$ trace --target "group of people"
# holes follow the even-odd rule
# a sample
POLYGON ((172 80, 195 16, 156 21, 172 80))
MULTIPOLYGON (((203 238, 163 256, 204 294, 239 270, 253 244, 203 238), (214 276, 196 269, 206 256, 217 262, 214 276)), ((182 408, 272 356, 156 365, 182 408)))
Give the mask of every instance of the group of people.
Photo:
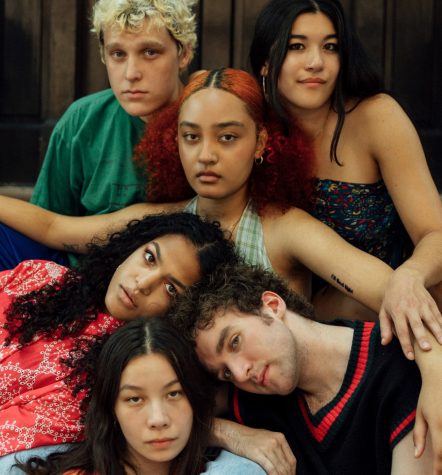
POLYGON ((257 19, 250 55, 253 74, 229 68, 195 72, 184 86, 179 77, 191 60, 196 45, 194 0, 96 0, 92 21, 112 88, 75 101, 56 126, 30 203, 0 196, 0 289, 1 325, 0 472, 15 474, 262 474, 442 474, 442 414, 435 395, 442 393, 439 359, 442 351, 442 206, 415 129, 397 102, 385 92, 338 0, 270 0, 257 19))

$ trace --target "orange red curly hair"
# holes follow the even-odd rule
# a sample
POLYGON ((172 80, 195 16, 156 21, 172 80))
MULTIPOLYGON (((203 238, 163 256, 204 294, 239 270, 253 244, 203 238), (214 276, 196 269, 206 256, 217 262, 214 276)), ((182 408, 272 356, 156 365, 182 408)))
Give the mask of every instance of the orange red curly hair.
POLYGON ((141 141, 135 151, 135 158, 148 173, 147 200, 155 202, 173 202, 192 197, 195 193, 187 182, 180 160, 177 141, 178 118, 181 105, 196 92, 205 88, 218 88, 233 94, 244 102, 250 115, 257 124, 257 128, 266 127, 268 134, 268 139, 263 156, 264 160, 261 165, 254 164, 250 178, 250 196, 256 211, 261 214, 269 204, 284 211, 293 206, 306 209, 313 189, 313 160, 311 146, 302 132, 294 125, 290 135, 285 135, 276 120, 268 120, 264 118, 266 113, 264 97, 255 79, 249 74, 241 70, 227 68, 197 73, 183 90, 179 101, 157 113, 151 120, 141 141))

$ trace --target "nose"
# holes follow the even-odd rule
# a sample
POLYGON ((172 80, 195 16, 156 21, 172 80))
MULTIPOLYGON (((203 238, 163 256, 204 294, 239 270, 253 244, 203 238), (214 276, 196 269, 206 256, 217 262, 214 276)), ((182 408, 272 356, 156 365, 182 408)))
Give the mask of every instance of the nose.
POLYGON ((306 62, 305 66, 307 70, 312 71, 318 71, 322 69, 323 67, 323 60, 321 52, 319 48, 314 47, 310 48, 306 56, 306 62))
POLYGON ((170 418, 165 403, 161 400, 156 401, 151 401, 147 409, 147 424, 149 428, 154 429, 162 429, 167 428, 170 424, 170 418))
POLYGON ((204 164, 214 164, 218 162, 218 155, 216 151, 214 146, 210 140, 204 140, 203 142, 202 140, 199 156, 199 161, 204 164))
POLYGON ((130 55, 127 59, 126 64, 126 73, 125 75, 127 80, 132 82, 141 79, 141 70, 139 66, 139 63, 137 59, 131 56, 130 55))
POLYGON ((152 293, 154 289, 158 286, 161 279, 159 275, 155 270, 150 269, 140 273, 135 277, 136 288, 140 293, 144 295, 148 295, 152 293))
POLYGON ((237 383, 245 383, 250 379, 252 366, 250 362, 245 359, 237 357, 235 362, 229 365, 231 371, 233 375, 234 381, 237 383))

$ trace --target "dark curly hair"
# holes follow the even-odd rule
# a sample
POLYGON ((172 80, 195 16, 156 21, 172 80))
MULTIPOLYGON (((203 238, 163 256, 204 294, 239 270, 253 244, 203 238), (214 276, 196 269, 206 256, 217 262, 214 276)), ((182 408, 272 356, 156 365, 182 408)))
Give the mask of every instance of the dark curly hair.
POLYGON ((253 77, 245 71, 223 68, 197 74, 184 89, 178 102, 156 114, 151 120, 142 139, 135 150, 135 160, 146 169, 149 177, 146 192, 149 201, 162 202, 172 202, 192 197, 195 193, 188 183, 180 160, 177 141, 179 112, 182 104, 198 91, 209 88, 221 89, 234 95, 244 102, 249 113, 255 122, 258 130, 265 127, 268 133, 268 140, 263 156, 264 160, 261 165, 254 165, 250 178, 250 196, 255 209, 260 214, 269 203, 284 211, 293 206, 307 208, 313 188, 312 149, 306 137, 293 125, 290 135, 285 135, 276 120, 266 121, 265 116, 265 102, 259 86, 253 77))
POLYGON ((193 410, 193 424, 189 440, 186 446, 172 464, 170 473, 174 475, 198 475, 204 465, 204 452, 208 442, 214 406, 213 388, 207 375, 200 365, 192 349, 167 319, 148 319, 140 318, 125 325, 112 334, 103 346, 96 364, 96 381, 93 388, 90 407, 86 417, 85 440, 66 452, 50 454, 46 460, 35 457, 23 464, 17 464, 26 473, 32 475, 53 475, 62 473, 75 468, 83 471, 85 475, 97 473, 109 475, 125 475, 124 464, 131 466, 128 458, 126 441, 115 416, 115 405, 119 391, 121 376, 127 365, 135 358, 143 355, 162 354, 172 366, 193 410))
POLYGON ((218 224, 207 222, 196 216, 188 213, 149 215, 140 220, 131 221, 125 228, 109 236, 107 242, 90 242, 88 252, 80 261, 76 269, 68 270, 61 279, 40 289, 16 298, 6 310, 6 322, 5 327, 9 333, 6 344, 17 338, 20 344, 27 344, 37 334, 51 334, 55 332, 60 339, 70 335, 79 335, 84 327, 96 318, 97 313, 104 310, 104 299, 111 279, 117 267, 131 254, 142 245, 158 237, 173 234, 183 236, 191 242, 197 250, 201 278, 218 265, 236 259, 232 244, 225 239, 218 224))
POLYGON ((345 106, 345 100, 352 98, 363 99, 383 91, 382 82, 378 73, 366 54, 361 43, 351 25, 347 20, 344 10, 339 0, 271 0, 263 9, 257 19, 249 55, 253 73, 257 79, 262 80, 261 70, 265 64, 268 71, 266 78, 266 97, 271 108, 286 126, 286 130, 291 128, 292 119, 283 104, 278 89, 278 79, 286 56, 292 25, 299 15, 306 13, 322 13, 330 19, 337 33, 339 49, 340 68, 332 101, 332 106, 337 113, 338 119, 331 144, 330 159, 339 163, 336 152, 346 113, 345 106))
POLYGON ((302 296, 289 289, 285 282, 272 273, 261 268, 240 263, 219 266, 215 271, 185 291, 183 295, 178 298, 176 303, 167 316, 180 330, 187 340, 193 342, 198 331, 211 327, 218 311, 233 309, 246 314, 261 315, 262 295, 264 291, 272 291, 279 295, 285 302, 288 309, 304 317, 314 319, 314 313, 313 306, 302 296))

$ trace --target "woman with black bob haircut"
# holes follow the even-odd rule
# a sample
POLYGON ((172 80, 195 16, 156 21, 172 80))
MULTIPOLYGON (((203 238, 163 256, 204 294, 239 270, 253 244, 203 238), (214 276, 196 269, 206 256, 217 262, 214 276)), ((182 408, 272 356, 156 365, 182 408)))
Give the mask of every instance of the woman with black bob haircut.
POLYGON ((0 431, 3 437, 0 443, 0 473, 6 473, 15 462, 15 457, 22 461, 32 456, 43 457, 81 439, 84 430, 81 421, 81 404, 85 394, 72 394, 72 385, 67 385, 73 370, 66 362, 72 361, 72 355, 114 331, 124 322, 141 317, 155 317, 165 315, 179 293, 222 263, 236 259, 232 244, 225 240, 219 225, 204 221, 197 216, 186 213, 150 215, 130 222, 124 229, 109 236, 108 241, 89 243, 89 251, 80 262, 77 268, 69 270, 50 261, 25 261, 14 269, 0 273, 0 363, 4 380, 0 402, 0 431))
POLYGON ((214 400, 206 375, 196 358, 191 346, 181 337, 168 319, 145 319, 141 318, 129 323, 112 334, 103 345, 98 357, 95 374, 96 380, 93 387, 85 424, 85 440, 66 452, 51 454, 46 460, 34 458, 18 466, 27 474, 52 475, 65 473, 87 475, 99 474, 116 475, 148 473, 182 475, 197 475, 204 469, 204 451, 208 443, 214 400))

